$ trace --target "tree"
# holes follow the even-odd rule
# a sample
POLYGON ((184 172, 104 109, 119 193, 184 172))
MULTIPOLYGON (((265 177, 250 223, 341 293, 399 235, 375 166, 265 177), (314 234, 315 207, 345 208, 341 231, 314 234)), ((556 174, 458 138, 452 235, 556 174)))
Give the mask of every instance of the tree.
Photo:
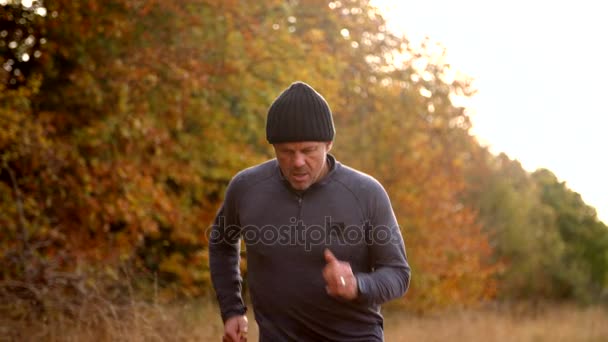
MULTIPOLYGON (((183 295, 202 295, 209 289, 206 229, 215 213, 231 176, 238 170, 273 156, 263 134, 266 110, 276 95, 294 80, 305 80, 321 92, 332 106, 338 130, 335 154, 343 161, 373 175, 386 185, 401 223, 415 273, 411 305, 421 308, 473 303, 493 295, 493 267, 489 260, 490 248, 473 206, 463 200, 467 189, 465 168, 475 143, 469 134, 470 124, 464 109, 451 103, 452 95, 470 96, 473 92, 468 79, 450 79, 450 68, 429 41, 419 48, 410 45, 407 39, 390 34, 380 14, 366 1, 282 1, 248 2, 197 0, 186 4, 163 1, 134 2, 123 0, 78 2, 57 0, 45 7, 47 15, 27 24, 47 40, 40 48, 41 56, 22 81, 1 94, 4 115, 10 119, 0 138, 3 169, 0 180, 0 219, 12 232, 0 244, 4 260, 20 245, 39 246, 35 253, 64 270, 76 270, 81 263, 114 270, 123 261, 159 275, 163 285, 172 284, 183 295)), ((3 274, 4 278, 21 278, 26 272, 16 266, 3 274)), ((2 10, 22 11, 12 4, 2 10)))
POLYGON ((563 297, 571 297, 586 302, 595 302, 603 296, 608 286, 608 227, 598 219, 595 209, 585 204, 580 195, 567 188, 565 182, 560 182, 549 170, 540 169, 531 174, 541 189, 541 201, 555 211, 554 225, 558 228, 565 247, 560 269, 554 273, 555 282, 560 285, 563 297))

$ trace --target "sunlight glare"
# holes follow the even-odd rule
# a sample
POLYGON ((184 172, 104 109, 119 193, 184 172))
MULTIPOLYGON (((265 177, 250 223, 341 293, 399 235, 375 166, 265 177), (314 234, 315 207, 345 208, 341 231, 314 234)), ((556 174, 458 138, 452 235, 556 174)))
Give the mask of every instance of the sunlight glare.
POLYGON ((419 91, 420 95, 424 97, 428 98, 432 97, 432 92, 429 90, 423 87, 421 87, 419 91))

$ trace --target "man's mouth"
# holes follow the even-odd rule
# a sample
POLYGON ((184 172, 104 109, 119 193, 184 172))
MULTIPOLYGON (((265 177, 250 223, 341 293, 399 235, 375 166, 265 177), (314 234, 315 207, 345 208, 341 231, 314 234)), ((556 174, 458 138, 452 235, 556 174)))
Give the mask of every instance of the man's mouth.
POLYGON ((307 173, 293 173, 292 175, 294 180, 300 182, 305 181, 308 175, 307 173))

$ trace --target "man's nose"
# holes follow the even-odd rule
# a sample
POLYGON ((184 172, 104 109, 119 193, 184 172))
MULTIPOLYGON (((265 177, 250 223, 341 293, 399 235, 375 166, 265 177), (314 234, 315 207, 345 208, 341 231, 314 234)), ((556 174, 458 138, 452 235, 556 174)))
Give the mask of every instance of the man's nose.
POLYGON ((304 166, 305 164, 305 158, 304 154, 300 153, 296 153, 294 157, 294 167, 299 168, 304 166))

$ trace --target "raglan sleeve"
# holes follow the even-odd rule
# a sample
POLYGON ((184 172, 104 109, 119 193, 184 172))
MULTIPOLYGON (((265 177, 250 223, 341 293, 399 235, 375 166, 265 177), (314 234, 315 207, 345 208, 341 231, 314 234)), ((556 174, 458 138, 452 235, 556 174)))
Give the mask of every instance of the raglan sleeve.
POLYGON ((390 201, 388 194, 379 182, 373 180, 366 198, 366 205, 368 220, 365 228, 370 230, 368 246, 372 271, 368 273, 356 273, 357 282, 359 291, 358 300, 373 304, 380 304, 404 295, 409 287, 411 276, 411 270, 407 258, 404 240, 390 201))
POLYGON ((217 214, 212 225, 209 240, 209 265, 211 273, 211 279, 219 303, 222 319, 224 322, 229 318, 233 316, 245 314, 247 309, 242 298, 242 279, 240 271, 240 240, 241 228, 238 216, 238 207, 237 202, 239 190, 238 180, 235 176, 228 186, 224 201, 217 214))

